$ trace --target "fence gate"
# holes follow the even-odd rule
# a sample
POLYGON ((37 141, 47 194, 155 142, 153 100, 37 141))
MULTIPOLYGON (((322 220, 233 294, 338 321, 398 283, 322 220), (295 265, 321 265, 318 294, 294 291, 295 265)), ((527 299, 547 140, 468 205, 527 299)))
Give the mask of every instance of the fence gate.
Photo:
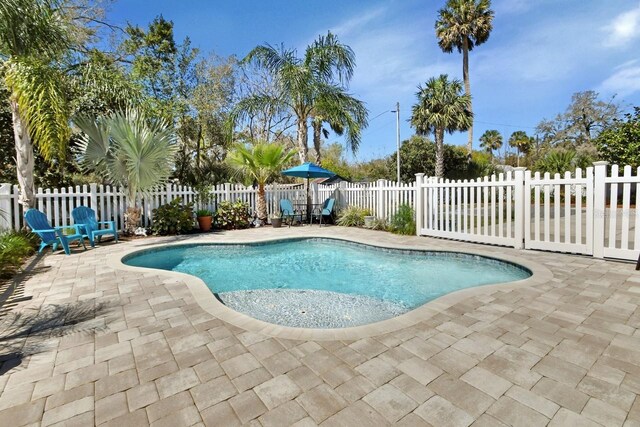
POLYGON ((575 177, 569 172, 565 172, 564 177, 557 173, 553 178, 547 173, 541 178, 539 171, 532 178, 531 171, 525 171, 524 190, 524 245, 526 249, 536 249, 593 255, 594 181, 594 167, 589 167, 583 172, 579 167, 575 172, 575 177))

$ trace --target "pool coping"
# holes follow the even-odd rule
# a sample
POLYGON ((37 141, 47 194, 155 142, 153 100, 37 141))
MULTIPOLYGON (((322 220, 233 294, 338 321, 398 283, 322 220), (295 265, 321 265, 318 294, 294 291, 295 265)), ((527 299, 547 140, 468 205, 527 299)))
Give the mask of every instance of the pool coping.
POLYGON ((329 237, 320 233, 303 236, 303 239, 317 238, 338 240, 388 249, 462 253, 490 258, 516 264, 529 269, 532 273, 531 277, 517 281, 477 286, 458 290, 441 296, 399 316, 370 324, 352 327, 331 329, 287 327, 266 322, 236 311, 226 306, 217 299, 201 278, 184 273, 151 268, 128 266, 121 261, 136 252, 157 249, 162 247, 201 244, 213 245, 220 244, 246 244, 275 242, 301 239, 292 236, 256 238, 248 241, 236 241, 217 238, 215 241, 200 239, 196 242, 179 241, 175 242, 160 242, 144 248, 136 246, 122 252, 119 256, 107 259, 107 264, 117 270, 144 272, 179 279, 185 283, 199 306, 213 316, 240 328, 278 338, 298 340, 314 340, 318 341, 341 340, 355 340, 389 333, 412 326, 429 319, 456 304, 468 298, 479 295, 487 295, 500 290, 506 291, 518 287, 539 285, 548 282, 554 277, 552 272, 541 264, 515 256, 491 253, 480 250, 468 250, 460 251, 441 249, 431 249, 416 245, 373 242, 366 238, 352 237, 329 237))

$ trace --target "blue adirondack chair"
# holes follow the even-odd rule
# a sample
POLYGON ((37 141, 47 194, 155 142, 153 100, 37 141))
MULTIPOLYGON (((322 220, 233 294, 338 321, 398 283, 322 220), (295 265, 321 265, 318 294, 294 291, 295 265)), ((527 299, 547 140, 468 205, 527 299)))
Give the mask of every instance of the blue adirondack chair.
POLYGON ((68 256, 70 252, 69 242, 77 240, 81 243, 85 250, 84 237, 82 233, 77 225, 72 226, 52 227, 49 223, 45 214, 36 209, 31 208, 25 212, 24 217, 29 227, 40 237, 42 241, 38 252, 42 252, 45 247, 51 246, 54 252, 58 247, 58 245, 62 245, 64 251, 68 256), (75 234, 64 234, 63 229, 75 229, 75 234))
POLYGON ((325 200, 321 208, 314 211, 312 215, 312 219, 318 219, 321 227, 322 225, 324 217, 328 217, 333 221, 333 211, 335 203, 335 199, 330 198, 325 200))
POLYGON ((118 240, 118 234, 115 225, 115 221, 97 221, 95 213, 93 209, 83 206, 75 208, 72 212, 72 216, 75 224, 80 226, 80 230, 89 240, 92 247, 95 247, 95 241, 100 242, 103 235, 113 235, 116 243, 118 240), (100 225, 107 225, 109 228, 101 228, 100 225))
POLYGON ((287 199, 281 199, 279 205, 280 203, 280 209, 283 221, 288 221, 290 227, 294 221, 302 222, 302 213, 297 210, 293 208, 291 201, 287 199))

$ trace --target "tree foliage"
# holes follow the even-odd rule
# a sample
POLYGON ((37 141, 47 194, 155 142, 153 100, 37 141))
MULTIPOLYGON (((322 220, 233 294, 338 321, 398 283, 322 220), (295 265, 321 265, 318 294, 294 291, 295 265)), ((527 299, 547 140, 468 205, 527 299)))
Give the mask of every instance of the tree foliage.
POLYGON ((625 113, 623 119, 616 119, 611 127, 600 133, 595 142, 604 159, 613 164, 623 165, 629 165, 635 168, 640 166, 640 107, 635 106, 633 113, 625 113))
POLYGON ((449 80, 447 75, 443 74, 436 78, 432 78, 427 81, 424 87, 419 86, 417 96, 419 101, 412 108, 411 124, 416 130, 416 134, 428 136, 433 133, 436 146, 436 159, 435 176, 444 177, 444 134, 467 130, 471 126, 473 117, 470 108, 470 96, 462 93, 462 84, 458 79, 449 80))

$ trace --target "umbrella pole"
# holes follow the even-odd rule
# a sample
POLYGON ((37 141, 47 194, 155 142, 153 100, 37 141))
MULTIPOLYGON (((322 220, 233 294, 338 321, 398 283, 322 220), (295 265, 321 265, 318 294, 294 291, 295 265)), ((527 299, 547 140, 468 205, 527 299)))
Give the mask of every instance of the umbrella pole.
POLYGON ((310 189, 310 179, 311 178, 307 177, 307 189, 306 187, 307 198, 306 203, 307 207, 306 211, 307 215, 307 221, 310 225, 311 212, 311 208, 310 189))

